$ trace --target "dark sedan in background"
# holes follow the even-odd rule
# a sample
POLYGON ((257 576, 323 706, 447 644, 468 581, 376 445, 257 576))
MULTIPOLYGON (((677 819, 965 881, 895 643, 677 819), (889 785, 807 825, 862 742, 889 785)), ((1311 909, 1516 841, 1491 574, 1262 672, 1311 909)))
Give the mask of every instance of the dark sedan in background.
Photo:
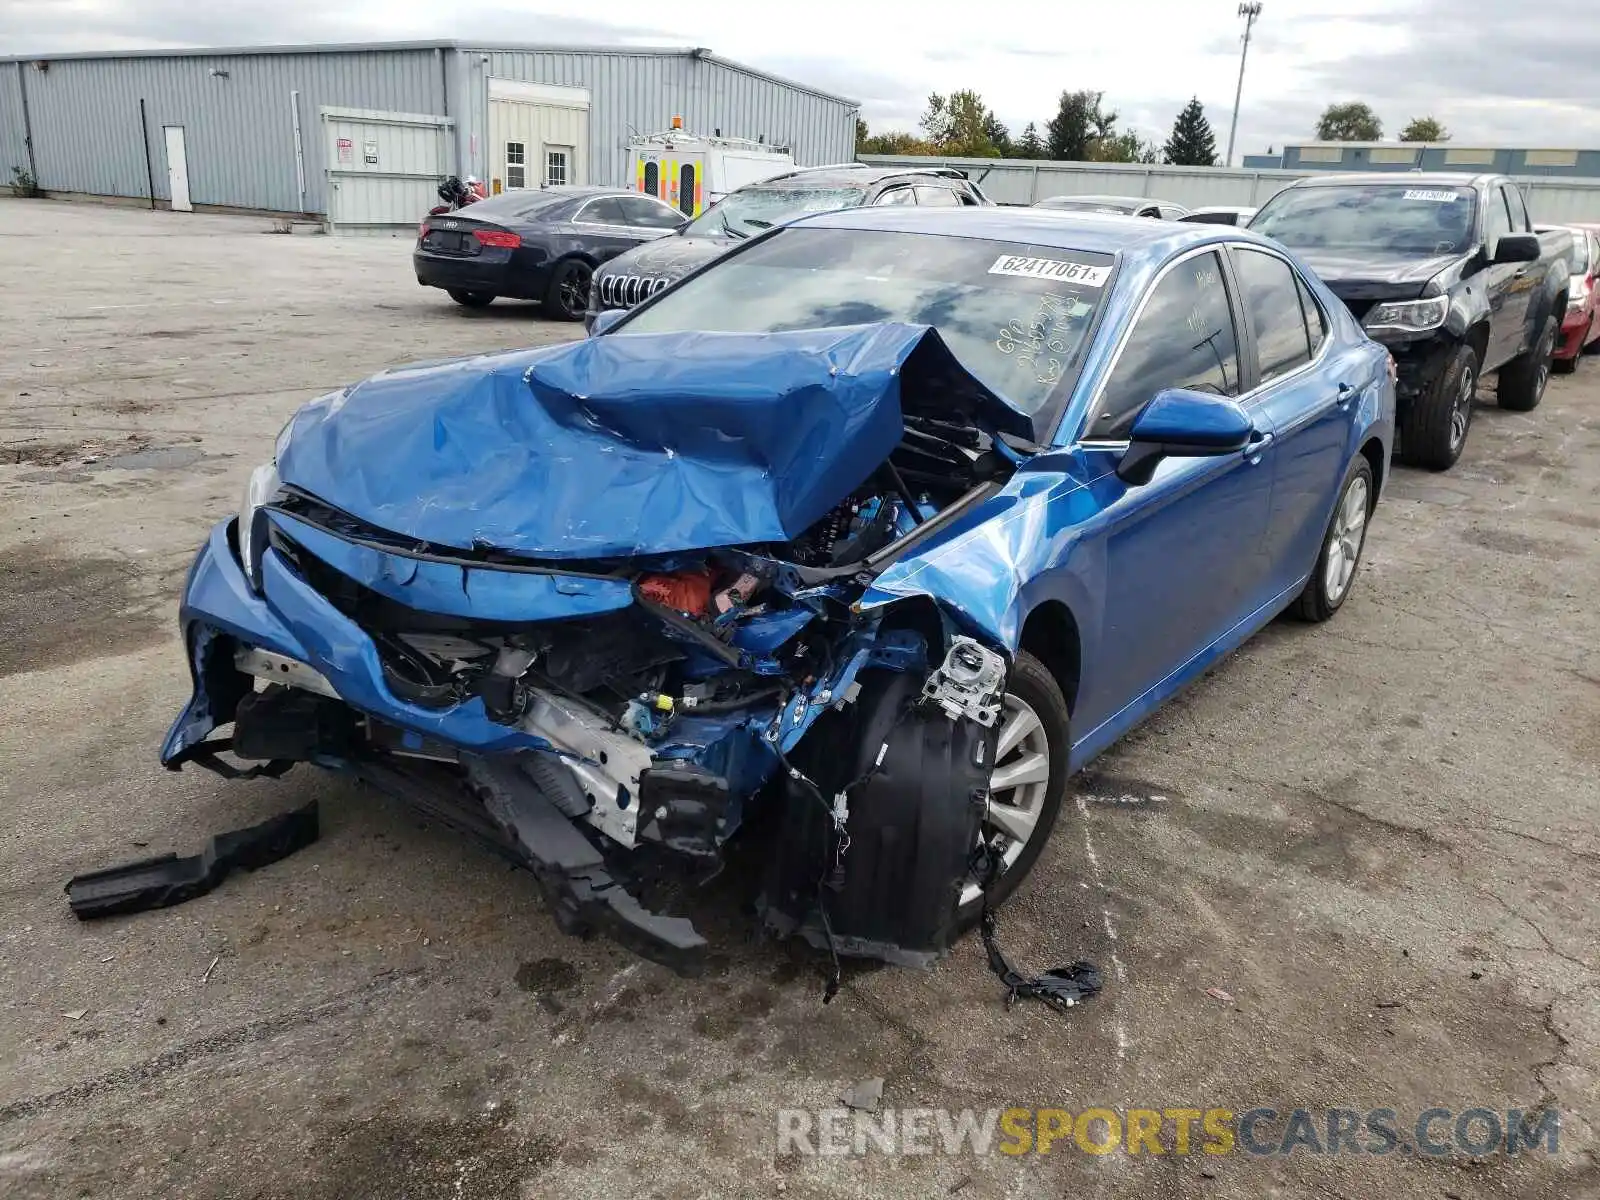
POLYGON ((595 273, 586 325, 592 327, 594 316, 606 309, 628 309, 713 260, 752 235, 810 214, 865 206, 988 207, 993 203, 958 169, 945 167, 915 168, 854 163, 799 169, 739 188, 681 230, 678 236, 628 253, 595 273))
POLYGON ((456 303, 479 308, 500 297, 539 301, 550 316, 572 320, 583 318, 594 268, 621 253, 674 232, 686 220, 676 209, 650 196, 614 188, 562 187, 508 192, 452 212, 430 216, 422 222, 413 258, 418 283, 444 289, 456 303))
POLYGON ((1179 220, 1188 214, 1189 209, 1169 201, 1146 197, 1086 194, 1082 195, 1058 195, 1037 201, 1032 207, 1051 210, 1094 213, 1131 215, 1168 220, 1179 220))

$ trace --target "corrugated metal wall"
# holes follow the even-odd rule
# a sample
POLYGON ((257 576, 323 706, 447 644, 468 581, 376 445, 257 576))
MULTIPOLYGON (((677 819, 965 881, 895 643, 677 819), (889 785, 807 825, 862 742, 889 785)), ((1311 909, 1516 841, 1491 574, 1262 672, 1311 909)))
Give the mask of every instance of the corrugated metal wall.
MULTIPOLYGON (((590 88, 592 98, 589 157, 591 184, 626 184, 626 140, 630 133, 667 130, 674 115, 681 116, 688 131, 709 134, 719 128, 724 136, 752 138, 790 147, 797 163, 808 166, 853 159, 856 108, 843 101, 782 84, 722 62, 682 56, 640 55, 625 52, 462 50, 470 128, 487 131, 487 77, 590 88)), ((477 138, 475 158, 471 143, 463 147, 465 169, 486 178, 491 170, 485 137, 477 138)))
MULTIPOLYGON (((138 102, 144 98, 156 198, 168 199, 162 125, 184 126, 192 200, 197 204, 300 212, 290 96, 297 90, 305 160, 305 212, 326 212, 326 152, 318 115, 323 105, 454 117, 458 170, 488 177, 487 77, 589 87, 593 96, 589 153, 592 183, 622 183, 628 132, 665 130, 677 114, 691 131, 713 131, 789 145, 802 165, 847 160, 853 156, 855 108, 848 103, 774 81, 724 62, 681 55, 598 51, 477 51, 427 48, 52 59, 45 71, 23 63, 40 185, 47 190, 134 197, 150 194, 138 102)), ((9 183, 11 165, 26 165, 16 63, 0 63, 0 183, 9 183)))
POLYGON ((0 64, 0 188, 12 183, 14 168, 28 168, 22 111, 21 73, 29 69, 23 64, 0 64))
MULTIPOLYGON (((168 199, 162 126, 184 126, 192 200, 196 203, 292 212, 301 210, 294 153, 291 96, 298 89, 306 172, 306 211, 325 212, 324 178, 325 158, 318 113, 324 105, 425 113, 441 113, 445 92, 442 51, 416 50, 341 53, 55 59, 44 72, 25 66, 39 183, 47 190, 139 197, 148 195, 148 180, 138 103, 145 98, 156 197, 168 199)), ((19 111, 13 120, 5 115, 5 146, 22 124, 19 111)))
MULTIPOLYGON (((863 162, 920 166, 947 165, 963 169, 991 198, 1001 203, 1028 204, 1049 196, 1067 194, 1106 194, 1157 197, 1192 208, 1207 205, 1260 205, 1296 178, 1304 177, 1309 171, 1236 169, 1014 160, 862 155, 863 162)), ((1533 219, 1542 222, 1600 221, 1600 180, 1541 177, 1515 177, 1527 196, 1533 219)))

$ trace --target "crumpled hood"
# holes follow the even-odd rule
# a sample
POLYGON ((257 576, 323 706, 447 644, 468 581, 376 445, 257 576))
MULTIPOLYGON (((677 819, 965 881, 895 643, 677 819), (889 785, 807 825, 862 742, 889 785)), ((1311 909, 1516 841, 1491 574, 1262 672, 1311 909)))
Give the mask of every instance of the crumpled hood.
POLYGON ((1379 254, 1343 254, 1332 251, 1292 248, 1297 258, 1309 267, 1342 299, 1409 299, 1421 296, 1428 282, 1463 259, 1463 254, 1421 255, 1379 254))
POLYGON ((490 547, 533 558, 568 559, 643 555, 793 539, 851 493, 884 461, 903 435, 902 406, 983 415, 994 427, 1027 435, 1028 421, 962 369, 934 330, 924 326, 883 324, 770 334, 689 333, 603 336, 552 348, 472 358, 386 372, 306 407, 296 417, 277 465, 282 480, 381 530, 450 548, 490 547))

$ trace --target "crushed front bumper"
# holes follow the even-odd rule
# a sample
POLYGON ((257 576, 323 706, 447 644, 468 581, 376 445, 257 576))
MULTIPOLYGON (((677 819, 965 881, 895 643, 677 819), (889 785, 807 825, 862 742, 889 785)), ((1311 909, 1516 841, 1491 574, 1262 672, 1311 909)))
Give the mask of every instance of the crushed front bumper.
POLYGON ((231 775, 278 772, 296 760, 344 771, 495 846, 534 872, 563 930, 577 935, 603 931, 641 954, 689 975, 699 971, 706 943, 689 921, 645 911, 621 883, 597 838, 589 835, 514 767, 518 750, 554 750, 552 743, 524 730, 491 721, 477 698, 445 711, 426 710, 396 697, 386 685, 375 646, 363 631, 302 580, 273 548, 263 552, 263 596, 250 589, 234 549, 233 521, 215 527, 190 570, 179 613, 194 684, 193 694, 164 739, 160 760, 175 771, 191 760, 231 775), (240 773, 214 756, 221 749, 235 749, 244 757, 280 760, 240 773), (235 738, 209 740, 212 730, 237 720, 235 738), (257 693, 254 680, 265 674, 285 686, 257 693))

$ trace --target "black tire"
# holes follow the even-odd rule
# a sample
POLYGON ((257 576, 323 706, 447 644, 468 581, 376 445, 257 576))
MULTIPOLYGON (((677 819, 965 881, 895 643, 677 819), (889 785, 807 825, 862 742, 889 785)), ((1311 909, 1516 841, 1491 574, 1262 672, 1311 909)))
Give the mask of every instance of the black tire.
POLYGON ((454 302, 467 308, 483 308, 492 303, 496 297, 494 293, 468 291, 457 289, 449 289, 447 293, 454 302))
POLYGON ((1498 402, 1501 408, 1513 411, 1532 411, 1541 402, 1551 371, 1552 357, 1557 334, 1557 322, 1553 316, 1546 316, 1538 337, 1531 350, 1508 363, 1500 369, 1497 387, 1498 402))
MULTIPOLYGON (((1031 871, 1050 836, 1068 791, 1069 781, 1067 767, 1071 743, 1069 710, 1057 681, 1040 661, 1026 652, 1019 652, 1012 667, 1007 691, 1020 698, 1039 716, 1049 753, 1049 778, 1034 831, 1016 860, 1009 865, 994 883, 989 894, 990 907, 994 909, 1006 901, 1031 871)), ((982 900, 980 896, 960 905, 957 916, 957 928, 964 931, 976 926, 982 912, 982 900)))
POLYGON ((1426 389, 1411 398, 1399 417, 1400 453, 1404 463, 1442 472, 1455 464, 1463 450, 1471 423, 1479 371, 1478 355, 1471 346, 1463 344, 1453 349, 1445 366, 1426 389))
POLYGON ((587 310, 592 268, 582 260, 568 259, 555 266, 543 303, 546 313, 555 318, 572 321, 582 320, 587 310))
POLYGON ((1301 594, 1290 606, 1289 613, 1308 622, 1325 622, 1338 611, 1352 590, 1364 545, 1367 527, 1375 503, 1376 493, 1372 469, 1364 455, 1357 455, 1343 482, 1312 574, 1301 594), (1354 498, 1352 494, 1356 488, 1362 488, 1364 500, 1359 532, 1354 535, 1353 556, 1350 544, 1352 537, 1347 521, 1347 506, 1354 498), (1330 579, 1330 566, 1336 553, 1341 563, 1348 562, 1349 568, 1338 583, 1330 579))

